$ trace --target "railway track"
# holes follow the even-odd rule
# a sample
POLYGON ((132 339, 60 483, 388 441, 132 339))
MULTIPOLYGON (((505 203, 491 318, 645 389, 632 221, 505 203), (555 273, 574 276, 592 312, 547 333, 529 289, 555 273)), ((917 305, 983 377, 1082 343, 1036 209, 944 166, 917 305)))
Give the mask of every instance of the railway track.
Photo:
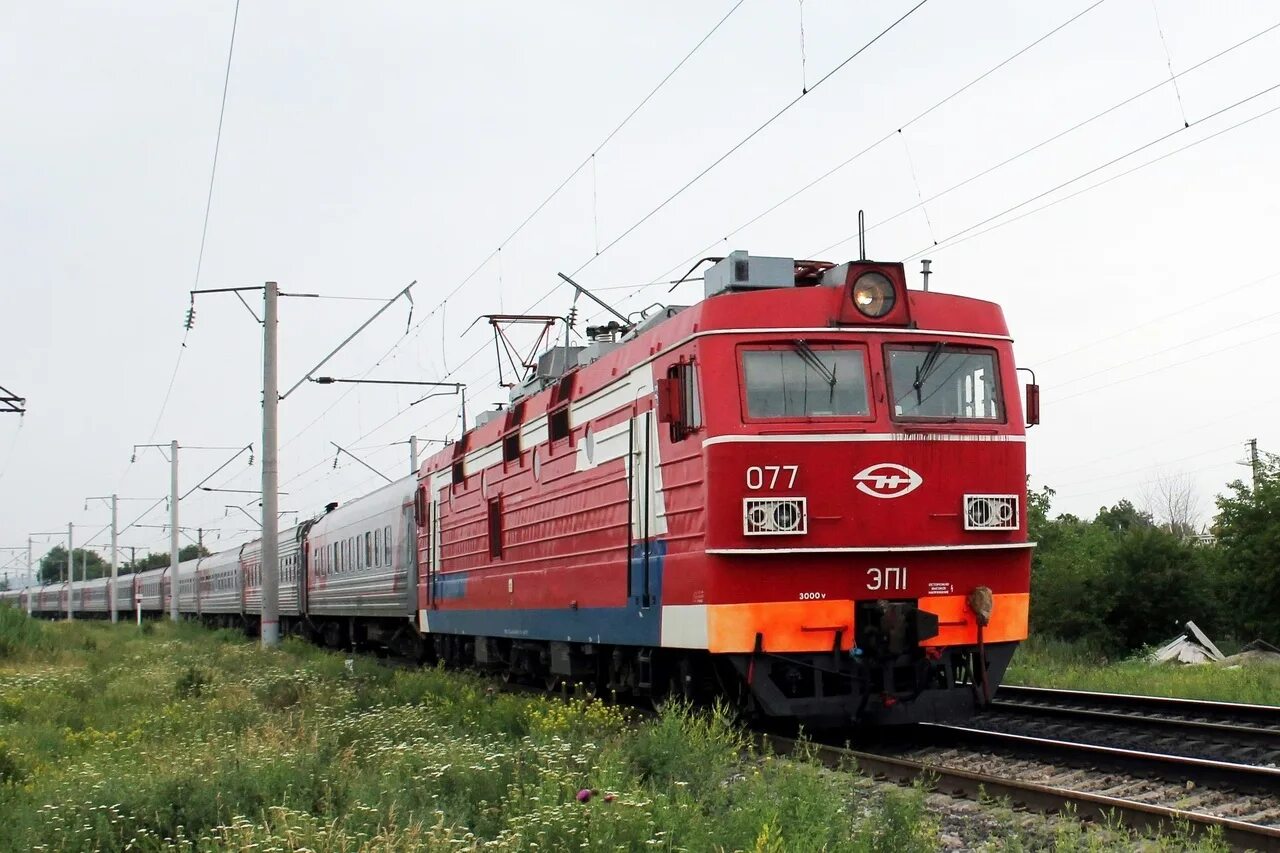
POLYGON ((1177 820, 1202 829, 1218 827, 1234 848, 1280 851, 1280 707, 1019 687, 1001 687, 992 706, 965 725, 921 725, 897 742, 880 742, 855 758, 869 771, 899 779, 930 772, 938 776, 940 790, 972 795, 978 789, 1039 810, 1057 811, 1070 805, 1080 816, 1118 815, 1126 825, 1138 828, 1167 827, 1177 820))
POLYGON ((1006 684, 999 687, 995 697, 998 703, 1086 709, 1146 717, 1164 717, 1189 721, 1220 722, 1273 732, 1280 732, 1280 706, 1263 705, 1128 694, 1122 694, 1024 686, 1006 684))
POLYGON ((1001 686, 990 708, 975 717, 970 728, 1195 758, 1268 767, 1280 767, 1280 707, 1010 686, 1001 686))
MULTIPOLYGON (((1280 852, 1280 770, 1081 744, 942 725, 920 726, 924 738, 905 737, 901 743, 883 742, 857 749, 828 743, 814 744, 818 758, 829 766, 845 768, 852 761, 862 773, 899 782, 928 778, 939 793, 978 799, 992 796, 1031 810, 1053 813, 1071 809, 1078 817, 1103 821, 1116 817, 1132 829, 1169 831, 1179 821, 1204 832, 1216 827, 1234 849, 1280 852)), ((797 740, 766 734, 765 742, 778 753, 789 754, 798 748, 797 740)))

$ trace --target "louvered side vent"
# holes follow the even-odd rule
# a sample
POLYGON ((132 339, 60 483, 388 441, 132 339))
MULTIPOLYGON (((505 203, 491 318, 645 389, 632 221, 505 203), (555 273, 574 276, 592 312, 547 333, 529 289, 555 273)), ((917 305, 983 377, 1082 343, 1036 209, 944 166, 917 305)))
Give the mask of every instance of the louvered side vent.
POLYGON ((807 517, 806 498, 744 498, 743 530, 745 535, 766 535, 803 534, 807 532, 807 517))
POLYGON ((965 530, 1018 530, 1020 521, 1017 495, 964 495, 964 508, 965 530))

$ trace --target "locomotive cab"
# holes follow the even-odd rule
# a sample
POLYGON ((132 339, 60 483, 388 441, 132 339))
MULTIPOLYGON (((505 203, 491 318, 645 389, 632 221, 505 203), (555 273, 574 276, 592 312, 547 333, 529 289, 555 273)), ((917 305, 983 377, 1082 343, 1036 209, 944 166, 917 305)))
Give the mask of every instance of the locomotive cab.
MULTIPOLYGON (((726 286, 742 259, 730 257, 727 271, 710 270, 703 319, 717 332, 701 338, 696 358, 706 375, 737 381, 703 382, 701 447, 706 474, 705 587, 688 592, 708 602, 708 649, 728 655, 760 712, 818 723, 905 722, 962 718, 990 698, 1026 629, 1031 545, 1026 541, 1025 436, 1010 338, 998 305, 959 296, 907 290, 902 264, 795 262, 793 287, 726 286)), ((689 405, 670 384, 659 388, 659 415, 678 434, 689 405)))

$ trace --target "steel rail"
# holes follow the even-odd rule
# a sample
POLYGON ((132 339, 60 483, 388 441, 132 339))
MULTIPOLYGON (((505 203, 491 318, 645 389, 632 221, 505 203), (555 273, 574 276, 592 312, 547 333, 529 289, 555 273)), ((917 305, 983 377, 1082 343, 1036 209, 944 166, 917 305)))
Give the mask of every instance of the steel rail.
POLYGON ((1246 764, 1123 748, 987 730, 949 724, 921 723, 917 728, 932 739, 935 744, 949 745, 966 743, 1031 751, 1041 755, 1048 753, 1113 765, 1140 772, 1151 773, 1173 781, 1219 782, 1236 788, 1280 794, 1280 768, 1246 764))
MULTIPOLYGON (((1041 704, 1037 702, 1007 701, 997 699, 989 705, 990 710, 1019 715, 1038 715, 1094 721, 1102 723, 1118 723, 1174 730, 1190 731, 1195 733, 1220 734, 1235 737, 1247 737, 1265 740, 1274 739, 1280 744, 1280 729, 1186 718, 1129 713, 1118 710, 1100 710, 1093 708, 1041 704)), ((979 715, 974 719, 981 720, 983 716, 979 715)))
POLYGON ((1082 704, 1086 703, 1114 708, 1128 708, 1166 714, 1170 713, 1254 721, 1262 724, 1258 730, 1275 729, 1280 731, 1280 706, 1153 696, 1137 694, 1123 694, 1025 686, 1004 684, 999 687, 994 698, 1002 702, 1038 703, 1051 702, 1082 704))
POLYGON ((1058 812, 1070 806, 1079 817, 1105 821, 1116 815, 1129 827, 1144 830, 1168 831, 1181 822, 1200 832, 1218 829, 1226 842, 1236 849, 1280 851, 1280 829, 1252 824, 1228 818, 1069 789, 960 769, 918 760, 814 743, 804 743, 777 735, 761 735, 762 744, 781 756, 807 750, 826 765, 838 769, 849 769, 851 762, 859 772, 900 782, 913 782, 919 779, 931 779, 938 792, 972 798, 989 797, 1006 798, 1015 804, 1043 812, 1058 812))

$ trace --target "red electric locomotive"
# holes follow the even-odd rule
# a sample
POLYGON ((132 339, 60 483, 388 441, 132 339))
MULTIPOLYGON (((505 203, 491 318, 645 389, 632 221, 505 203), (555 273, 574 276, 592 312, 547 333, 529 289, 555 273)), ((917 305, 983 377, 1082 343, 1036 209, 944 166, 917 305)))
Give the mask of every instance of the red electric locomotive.
MULTIPOLYGON (((693 306, 666 308, 634 326, 594 328, 590 346, 559 346, 546 353, 503 411, 494 412, 422 465, 415 502, 418 527, 418 629, 443 659, 552 683, 565 678, 632 695, 728 693, 759 713, 819 724, 890 723, 964 718, 995 689, 1027 627, 1031 543, 1026 538, 1024 414, 1008 331, 999 306, 976 299, 908 289, 901 263, 796 261, 736 252, 705 270, 706 298, 693 306)), ((1028 420, 1035 422, 1035 386, 1028 386, 1028 420)))

